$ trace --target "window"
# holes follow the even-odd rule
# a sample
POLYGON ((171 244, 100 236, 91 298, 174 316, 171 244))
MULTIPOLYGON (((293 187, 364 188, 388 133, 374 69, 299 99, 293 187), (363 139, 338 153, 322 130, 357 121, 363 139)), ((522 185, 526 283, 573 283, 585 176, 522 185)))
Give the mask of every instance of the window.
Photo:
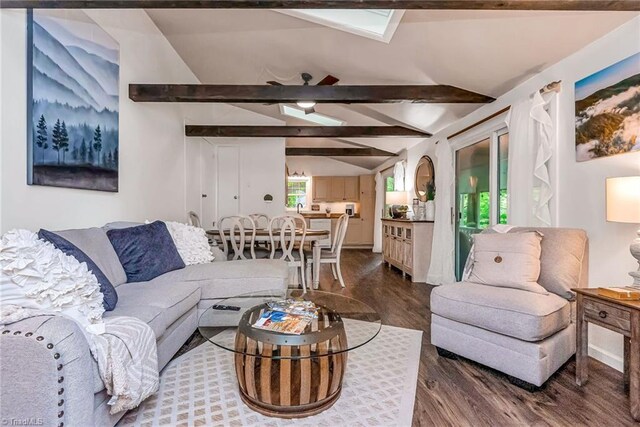
POLYGON ((278 9, 277 12, 289 15, 312 22, 361 36, 384 42, 389 43, 393 36, 399 24, 404 13, 404 10, 382 9, 308 9, 286 10, 278 9))
POLYGON ((498 216, 497 223, 502 224, 507 224, 508 199, 507 194, 508 161, 508 153, 509 133, 503 133, 498 136, 498 142, 497 146, 498 150, 498 174, 497 178, 498 186, 498 216))
POLYGON ((302 204, 303 208, 307 208, 307 204, 309 199, 308 195, 310 187, 310 179, 307 177, 289 177, 287 184, 287 202, 286 207, 295 209, 300 202, 302 204))

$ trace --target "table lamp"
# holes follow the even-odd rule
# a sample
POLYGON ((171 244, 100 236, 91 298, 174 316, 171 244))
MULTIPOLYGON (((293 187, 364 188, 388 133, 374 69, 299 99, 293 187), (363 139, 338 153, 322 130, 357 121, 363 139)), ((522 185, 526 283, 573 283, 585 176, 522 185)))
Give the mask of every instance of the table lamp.
MULTIPOLYGON (((640 176, 631 176, 627 177, 606 178, 606 220, 611 222, 632 223, 640 224, 640 176)), ((638 237, 631 242, 630 249, 631 254, 635 257, 638 262, 639 266, 638 270, 628 273, 633 277, 634 281, 632 286, 640 287, 640 230, 638 230, 638 237)))

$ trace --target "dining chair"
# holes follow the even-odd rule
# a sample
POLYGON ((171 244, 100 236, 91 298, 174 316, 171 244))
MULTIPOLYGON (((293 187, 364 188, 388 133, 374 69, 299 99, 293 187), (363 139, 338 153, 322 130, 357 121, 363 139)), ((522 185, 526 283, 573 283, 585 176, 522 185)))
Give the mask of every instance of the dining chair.
POLYGON ((193 211, 189 211, 188 214, 188 224, 195 227, 201 228, 201 223, 199 215, 195 212, 193 211))
POLYGON ((269 216, 265 214, 259 213, 255 213, 257 214, 252 214, 248 215, 254 222, 256 226, 257 230, 258 229, 264 228, 264 229, 268 228, 270 220, 269 216))
MULTIPOLYGON (((332 246, 331 246, 330 250, 321 250, 320 255, 320 265, 330 263, 334 279, 339 280, 341 287, 345 287, 340 264, 342 247, 346 234, 348 226, 349 218, 348 214, 342 214, 338 220, 332 246)), ((311 273, 313 269, 313 257, 309 257, 306 262, 306 280, 310 282, 312 280, 311 273)))
POLYGON ((247 216, 228 216, 220 219, 218 223, 218 230, 223 246, 223 251, 227 259, 231 261, 241 259, 245 260, 248 259, 246 255, 246 248, 249 247, 249 254, 251 259, 256 259, 255 248, 256 227, 254 220, 247 216), (230 254, 230 246, 234 253, 230 254), (228 231, 228 237, 224 234, 228 231))
POLYGON ((305 242, 307 230, 306 221, 302 215, 296 214, 288 214, 274 217, 270 220, 268 229, 271 248, 270 259, 281 259, 286 261, 290 267, 295 267, 299 278, 303 288, 303 292, 307 291, 304 271, 305 265, 304 242, 305 242))

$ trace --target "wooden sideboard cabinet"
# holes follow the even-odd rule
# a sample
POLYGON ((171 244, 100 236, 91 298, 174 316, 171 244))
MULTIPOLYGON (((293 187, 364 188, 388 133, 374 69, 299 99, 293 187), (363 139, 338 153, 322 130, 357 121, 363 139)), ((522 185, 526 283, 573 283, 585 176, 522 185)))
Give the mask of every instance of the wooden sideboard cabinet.
POLYGON ((394 266, 402 271, 403 277, 407 275, 411 276, 412 282, 426 282, 431 257, 434 221, 419 221, 405 220, 383 219, 383 253, 384 261, 390 266, 394 266))

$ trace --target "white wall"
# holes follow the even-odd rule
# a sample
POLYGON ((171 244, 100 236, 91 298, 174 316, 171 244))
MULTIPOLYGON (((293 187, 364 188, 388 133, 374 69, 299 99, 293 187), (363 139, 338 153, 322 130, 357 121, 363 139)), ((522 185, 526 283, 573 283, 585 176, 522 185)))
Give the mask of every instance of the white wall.
MULTIPOLYGON (((120 150, 119 193, 112 193, 27 185, 26 180, 26 20, 24 11, 2 10, 0 15, 1 57, 0 98, 2 114, 0 118, 1 163, 0 182, 0 231, 21 227, 36 230, 41 227, 56 229, 75 227, 98 226, 110 221, 119 220, 139 221, 156 218, 184 220, 187 208, 196 202, 200 189, 192 184, 200 180, 200 170, 195 167, 198 150, 193 150, 184 136, 184 123, 232 123, 260 124, 279 122, 229 105, 133 103, 128 97, 128 84, 132 82, 161 83, 171 82, 198 83, 198 80, 143 10, 91 10, 86 13, 113 36, 120 43, 120 150)), ((282 151, 282 166, 274 165, 283 171, 284 155, 282 151)))
MULTIPOLYGON (((590 237, 590 287, 617 286, 632 283, 626 272, 637 269, 637 265, 629 253, 629 245, 634 236, 637 225, 605 222, 604 189, 606 177, 640 174, 640 152, 632 153, 578 163, 575 159, 574 118, 574 83, 579 80, 640 51, 640 16, 535 76, 491 103, 479 109, 436 134, 429 140, 408 150, 408 176, 412 176, 418 159, 424 154, 433 154, 436 142, 525 97, 553 81, 562 80, 562 90, 558 97, 558 113, 557 145, 552 166, 557 172, 557 225, 563 227, 575 227, 585 229, 590 237)), ((622 370, 622 337, 594 325, 590 330, 590 355, 618 369, 622 370)))
POLYGON ((286 161, 289 171, 292 175, 296 171, 301 174, 304 170, 305 176, 354 176, 372 174, 371 170, 346 163, 341 161, 326 157, 298 156, 287 156, 286 161))

